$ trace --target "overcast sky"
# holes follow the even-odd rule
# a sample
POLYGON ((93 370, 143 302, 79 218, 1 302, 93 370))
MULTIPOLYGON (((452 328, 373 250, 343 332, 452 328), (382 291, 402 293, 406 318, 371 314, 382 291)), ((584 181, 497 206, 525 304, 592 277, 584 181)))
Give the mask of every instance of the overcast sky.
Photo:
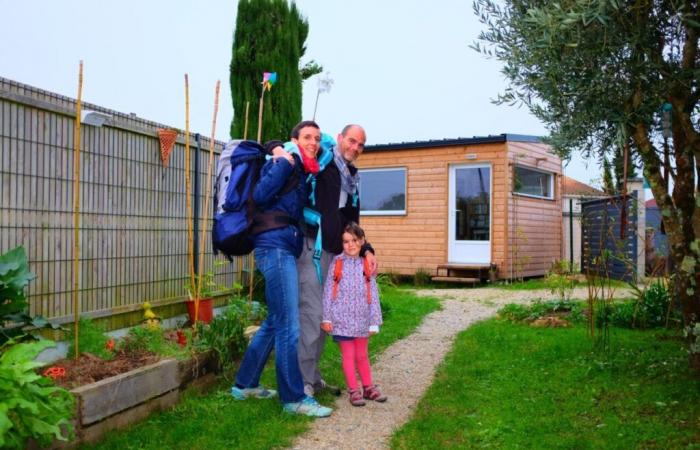
MULTIPOLYGON (((316 119, 324 130, 334 134, 349 121, 365 125, 369 144, 491 135, 505 133, 544 135, 545 127, 524 108, 497 106, 489 101, 506 87, 497 61, 488 60, 469 48, 482 27, 473 13, 471 0, 357 0, 350 2, 335 0, 298 0, 296 5, 309 22, 310 30, 304 62, 313 59, 322 64, 334 82, 331 91, 320 95, 316 119)), ((84 60, 84 101, 184 129, 184 73, 189 73, 191 130, 207 136, 211 134, 215 81, 222 80, 216 139, 227 140, 233 112, 230 99, 229 68, 237 2, 218 0, 89 1, 85 0, 0 0, 3 22, 0 28, 0 76, 76 98, 79 60, 84 60)), ((565 174, 584 182, 601 178, 596 164, 575 159, 565 170, 565 174)), ((316 96, 317 76, 304 83, 303 118, 312 118, 316 96)))

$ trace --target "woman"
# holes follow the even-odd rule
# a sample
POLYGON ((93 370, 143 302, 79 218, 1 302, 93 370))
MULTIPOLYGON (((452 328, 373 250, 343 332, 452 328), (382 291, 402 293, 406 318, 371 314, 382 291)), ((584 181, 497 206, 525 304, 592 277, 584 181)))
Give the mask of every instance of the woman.
POLYGON ((267 389, 259 384, 260 377, 271 351, 275 348, 276 375, 280 398, 285 412, 316 417, 328 417, 332 410, 319 404, 313 397, 304 394, 303 383, 298 363, 297 348, 299 333, 299 289, 296 261, 302 250, 302 233, 299 226, 307 193, 305 174, 318 172, 318 163, 315 158, 320 146, 320 127, 313 121, 303 121, 292 130, 292 141, 299 150, 291 154, 284 152, 267 162, 263 167, 260 180, 254 189, 253 200, 262 213, 255 222, 263 222, 265 231, 256 234, 254 240, 256 265, 265 278, 268 315, 251 342, 244 356, 231 393, 236 400, 251 398, 270 398, 278 394, 273 390, 267 389))

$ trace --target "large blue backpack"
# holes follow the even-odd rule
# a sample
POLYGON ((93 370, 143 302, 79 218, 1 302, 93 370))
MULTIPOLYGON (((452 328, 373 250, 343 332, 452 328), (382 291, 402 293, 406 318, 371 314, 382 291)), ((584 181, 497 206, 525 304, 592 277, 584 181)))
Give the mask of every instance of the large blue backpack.
MULTIPOLYGON (((255 186, 260 178, 260 171, 266 160, 263 147, 255 141, 241 140, 233 140, 226 144, 217 162, 217 174, 214 191, 214 216, 212 232, 212 246, 215 254, 222 253, 230 260, 235 256, 249 254, 253 249, 253 235, 295 223, 296 221, 284 213, 276 211, 261 212, 252 199, 255 186)), ((298 176, 292 175, 279 195, 284 195, 294 189, 299 181, 298 176)))
POLYGON ((214 253, 221 252, 231 260, 232 256, 249 254, 252 250, 253 246, 251 231, 255 207, 252 200, 253 189, 259 178, 261 168, 265 161, 265 157, 262 146, 255 141, 241 140, 234 140, 227 143, 217 161, 217 172, 214 190, 214 216, 212 232, 212 242, 214 253))

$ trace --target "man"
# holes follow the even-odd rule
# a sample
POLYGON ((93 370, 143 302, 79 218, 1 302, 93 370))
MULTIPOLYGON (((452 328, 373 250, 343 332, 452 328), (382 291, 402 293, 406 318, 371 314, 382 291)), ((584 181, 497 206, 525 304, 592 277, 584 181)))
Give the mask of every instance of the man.
MULTIPOLYGON (((354 124, 346 125, 337 137, 337 144, 334 150, 334 158, 316 178, 315 197, 315 205, 306 205, 320 213, 322 237, 321 273, 325 278, 330 263, 334 256, 342 252, 342 231, 349 222, 359 222, 360 211, 358 185, 359 181, 358 170, 352 163, 362 154, 366 140, 366 134, 361 126, 354 124)), ((319 279, 313 259, 314 247, 318 228, 308 226, 301 256, 297 260, 300 288, 300 331, 298 357, 306 394, 312 396, 322 389, 326 389, 335 395, 340 395, 340 389, 325 383, 318 368, 318 363, 323 350, 327 334, 320 328, 323 311, 323 285, 319 279)), ((371 271, 376 272, 376 261, 370 245, 363 246, 363 255, 369 259, 371 271)))

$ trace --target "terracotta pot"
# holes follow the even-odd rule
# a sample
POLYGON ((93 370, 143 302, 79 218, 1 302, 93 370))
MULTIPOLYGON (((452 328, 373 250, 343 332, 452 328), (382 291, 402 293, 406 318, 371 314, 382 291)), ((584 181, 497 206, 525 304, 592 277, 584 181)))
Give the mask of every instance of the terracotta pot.
MULTIPOLYGON (((204 298, 199 300, 199 304, 198 311, 197 320, 203 322, 207 324, 211 322, 213 315, 213 298, 204 298)), ((190 322, 194 322, 195 316, 195 301, 191 300, 187 300, 186 304, 190 321, 190 322)))

